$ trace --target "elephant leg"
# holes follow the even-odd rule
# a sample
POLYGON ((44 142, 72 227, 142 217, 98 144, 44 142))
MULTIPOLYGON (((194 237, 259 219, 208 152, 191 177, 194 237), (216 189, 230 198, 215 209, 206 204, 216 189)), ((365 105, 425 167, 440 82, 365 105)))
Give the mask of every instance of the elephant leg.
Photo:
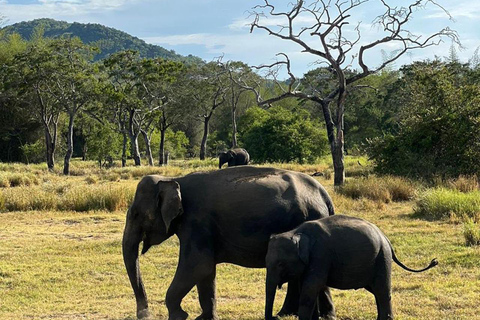
POLYGON ((197 284, 197 288, 199 297, 199 301, 202 309, 202 314, 195 319, 197 320, 217 320, 218 318, 216 311, 216 298, 215 296, 216 286, 215 284, 216 270, 215 266, 213 272, 198 283, 197 284))
POLYGON ((168 320, 184 320, 189 316, 181 307, 181 301, 190 290, 197 284, 209 276, 214 275, 215 265, 213 261, 213 255, 195 250, 196 252, 190 252, 188 255, 195 258, 188 258, 183 253, 182 246, 181 246, 179 263, 173 280, 167 292, 166 299, 166 305, 168 310, 169 316, 168 320))
POLYGON ((313 312, 311 319, 312 320, 318 320, 319 318, 319 307, 318 296, 314 307, 313 312))
MULTIPOLYGON (((314 311, 317 306, 317 301, 318 289, 315 283, 314 284, 302 287, 302 291, 300 297, 299 303, 298 316, 299 320, 312 320, 315 313, 314 311)), ((318 310, 316 314, 318 314, 318 310)), ((318 320, 318 315, 317 317, 318 320)))
POLYGON ((374 279, 373 284, 366 289, 373 293, 375 297, 377 308, 378 315, 376 320, 394 320, 393 315, 391 301, 391 286, 390 265, 385 265, 385 262, 383 262, 380 267, 377 267, 377 272, 374 279))
POLYGON ((321 289, 318 295, 318 302, 319 316, 323 319, 328 320, 332 320, 336 319, 336 315, 333 303, 333 300, 331 296, 330 290, 328 287, 324 287, 326 288, 322 290, 321 289))
MULTIPOLYGON (((310 270, 304 278, 301 284, 301 290, 299 302, 298 315, 299 320, 311 320, 315 313, 313 309, 321 310, 324 298, 324 297, 328 296, 324 293, 327 292, 330 298, 330 293, 326 285, 328 277, 329 268, 320 265, 317 269, 310 270)), ((326 266, 330 265, 327 261, 326 266)), ((313 262, 314 266, 315 262, 313 262)))
POLYGON ((298 315, 298 311, 300 291, 300 282, 298 281, 292 281, 288 282, 287 292, 284 303, 280 311, 279 310, 278 316, 298 315))

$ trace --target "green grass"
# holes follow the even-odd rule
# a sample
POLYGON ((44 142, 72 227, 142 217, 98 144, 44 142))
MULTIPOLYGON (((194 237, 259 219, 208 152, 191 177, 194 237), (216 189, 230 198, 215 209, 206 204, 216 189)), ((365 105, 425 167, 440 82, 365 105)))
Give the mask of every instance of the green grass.
POLYGON ((480 224, 474 222, 473 220, 469 219, 464 224, 464 228, 463 232, 465 240, 466 245, 469 246, 476 246, 480 245, 480 224))
MULTIPOLYGON (((125 203, 105 210, 72 211, 76 204, 58 210, 58 201, 69 198, 76 192, 85 193, 86 200, 79 200, 79 208, 86 202, 95 207, 98 200, 88 200, 88 194, 106 193, 118 187, 133 191, 139 178, 129 174, 137 170, 158 170, 162 168, 144 169, 128 168, 114 174, 128 174, 129 178, 112 181, 103 177, 109 172, 84 165, 85 176, 64 177, 46 173, 43 168, 20 167, 15 165, 16 172, 29 172, 40 169, 39 185, 4 188, 0 192, 23 192, 14 194, 28 198, 30 194, 40 195, 43 188, 45 198, 52 197, 55 209, 19 210, 0 214, 0 319, 113 319, 118 320, 135 319, 135 300, 123 264, 121 252, 121 241, 125 218, 125 203), (90 175, 95 175, 96 183, 86 180, 90 175)), ((338 213, 364 218, 378 225, 391 240, 401 261, 414 268, 424 267, 435 256, 439 261, 439 266, 424 273, 412 274, 394 265, 392 277, 393 288, 392 301, 396 319, 403 320, 452 319, 477 319, 480 293, 480 246, 465 246, 463 225, 452 224, 449 220, 426 220, 412 212, 416 201, 391 202, 385 203, 364 198, 354 199, 335 192, 331 179, 318 178, 332 196, 338 213)), ((217 303, 220 320, 263 320, 265 270, 244 268, 229 264, 220 264, 217 269, 217 303)), ((178 240, 174 237, 139 258, 153 319, 166 319, 165 294, 174 274, 178 257, 178 240)), ((373 296, 364 290, 333 290, 333 297, 339 319, 376 319, 376 310, 373 296)), ((201 313, 195 288, 184 300, 182 305, 193 319, 201 313)), ((169 172, 189 172, 193 166, 185 164, 181 167, 172 167, 169 172)), ((285 286, 277 295, 275 310, 278 310, 285 294, 285 286)), ((320 167, 300 167, 308 173, 326 167, 316 164, 320 167)), ((119 197, 128 200, 130 194, 119 197)), ((48 203, 47 199, 38 202, 48 203)))
POLYGON ((480 191, 476 191, 465 193, 455 190, 451 190, 443 188, 436 188, 425 191, 417 200, 415 210, 417 214, 434 219, 442 219, 463 220, 472 219, 480 223, 480 191))

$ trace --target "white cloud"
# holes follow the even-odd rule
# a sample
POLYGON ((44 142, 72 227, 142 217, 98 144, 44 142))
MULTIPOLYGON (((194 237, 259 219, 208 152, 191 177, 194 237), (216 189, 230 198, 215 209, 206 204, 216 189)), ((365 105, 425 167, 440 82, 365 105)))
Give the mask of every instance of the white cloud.
POLYGON ((0 0, 0 12, 6 16, 11 23, 22 21, 48 17, 63 19, 72 18, 76 20, 86 20, 81 18, 95 13, 121 9, 128 5, 142 1, 140 0, 40 0, 36 3, 30 4, 13 4, 4 0, 0 0))

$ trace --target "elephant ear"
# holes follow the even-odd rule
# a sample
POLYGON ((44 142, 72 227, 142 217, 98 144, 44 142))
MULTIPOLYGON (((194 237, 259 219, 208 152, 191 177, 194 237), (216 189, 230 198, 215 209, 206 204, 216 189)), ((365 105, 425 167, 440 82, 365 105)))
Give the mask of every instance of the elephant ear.
POLYGON ((158 207, 163 221, 165 225, 166 233, 168 233, 172 222, 176 217, 180 216, 183 212, 181 197, 180 187, 178 183, 174 181, 159 181, 158 184, 158 207))
POLYGON ((310 243, 309 237, 304 234, 296 234, 292 237, 292 241, 296 244, 298 253, 299 256, 301 261, 306 265, 308 265, 309 261, 310 251, 310 247, 309 243, 310 243))
POLYGON ((236 152, 232 150, 228 150, 227 153, 227 159, 231 159, 235 157, 236 156, 236 152))

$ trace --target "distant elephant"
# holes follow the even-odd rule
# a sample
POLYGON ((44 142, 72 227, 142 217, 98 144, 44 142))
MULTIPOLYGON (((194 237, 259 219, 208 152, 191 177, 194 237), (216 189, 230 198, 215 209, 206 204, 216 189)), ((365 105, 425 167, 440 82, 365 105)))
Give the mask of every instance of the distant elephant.
POLYGON ((245 149, 241 148, 234 148, 236 149, 231 149, 225 152, 221 152, 219 155, 219 169, 221 169, 222 165, 226 163, 228 163, 229 168, 230 167, 243 165, 247 165, 250 161, 250 157, 248 153, 245 149))
MULTIPOLYGON (((215 284, 216 264, 226 262, 246 267, 259 268, 265 267, 265 256, 270 235, 290 230, 307 220, 316 219, 334 214, 333 204, 329 196, 320 183, 305 174, 271 168, 261 168, 249 166, 242 166, 224 170, 201 173, 195 173, 179 178, 168 178, 152 175, 144 177, 138 184, 133 203, 128 210, 122 245, 124 262, 137 301, 137 317, 142 318, 149 315, 146 294, 140 273, 138 255, 139 244, 143 241, 142 255, 152 246, 159 244, 175 234, 179 238, 180 246, 179 263, 173 280, 167 292, 166 301, 170 320, 185 320, 188 315, 182 309, 180 305, 183 298, 196 284, 202 312, 198 319, 217 319, 215 308, 215 284)), ((288 290, 284 307, 283 314, 297 313, 299 287, 298 283, 291 286, 298 291, 288 290)))
POLYGON ((404 269, 413 272, 420 272, 430 269, 439 263, 434 258, 429 266, 421 270, 412 270, 401 263, 395 255, 391 244, 385 235, 374 225, 362 219, 338 215, 313 221, 305 222, 295 229, 281 234, 272 236, 269 243, 266 258, 267 275, 266 280, 266 296, 265 319, 272 320, 272 311, 276 288, 286 282, 295 279, 300 279, 301 283, 300 303, 298 311, 299 320, 309 320, 320 316, 326 319, 335 319, 335 311, 331 298, 324 299, 329 287, 340 289, 355 289, 364 288, 375 295, 378 314, 377 320, 387 320, 393 319, 391 303, 391 259, 404 269))

